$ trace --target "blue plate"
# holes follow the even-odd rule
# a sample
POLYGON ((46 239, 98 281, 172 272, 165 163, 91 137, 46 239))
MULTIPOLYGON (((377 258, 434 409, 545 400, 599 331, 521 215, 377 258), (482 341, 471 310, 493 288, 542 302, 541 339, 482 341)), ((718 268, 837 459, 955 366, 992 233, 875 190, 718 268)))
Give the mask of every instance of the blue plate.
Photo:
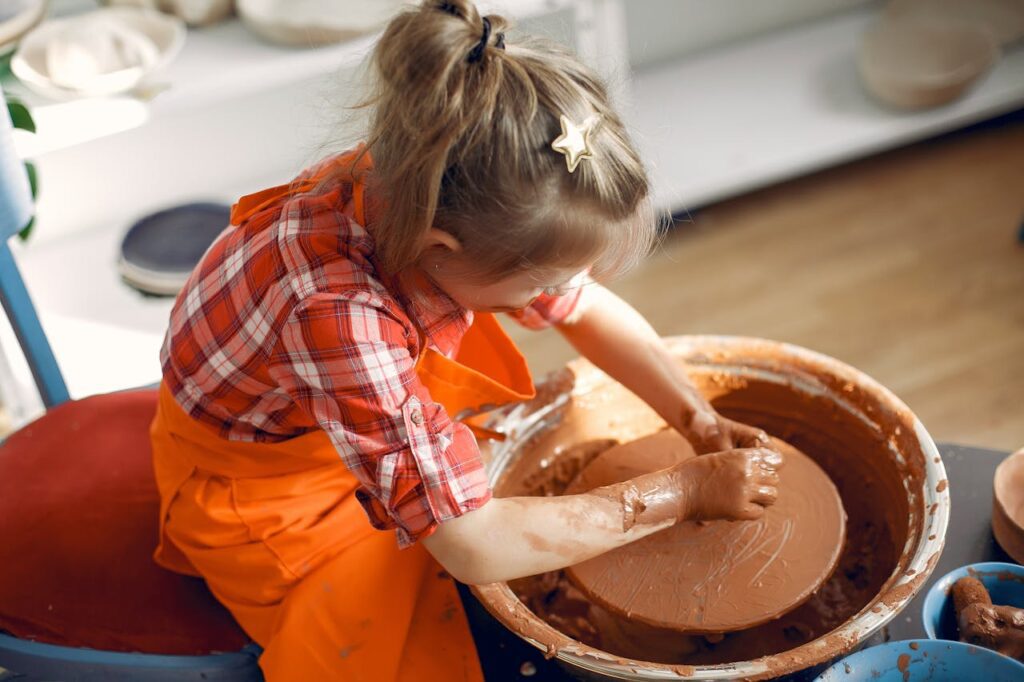
POLYGON ((982 680, 986 682, 1021 682, 1024 678, 1024 664, 987 649, 959 642, 939 640, 908 640, 892 642, 865 649, 841 660, 816 678, 814 682, 909 682, 919 681, 940 682, 965 682, 969 680, 982 680))
POLYGON ((951 591, 953 584, 962 577, 971 576, 978 578, 989 592, 994 604, 1015 606, 1024 608, 1024 566, 1000 562, 984 562, 969 565, 953 570, 936 581, 926 594, 922 609, 922 620, 928 638, 959 641, 959 636, 951 591))

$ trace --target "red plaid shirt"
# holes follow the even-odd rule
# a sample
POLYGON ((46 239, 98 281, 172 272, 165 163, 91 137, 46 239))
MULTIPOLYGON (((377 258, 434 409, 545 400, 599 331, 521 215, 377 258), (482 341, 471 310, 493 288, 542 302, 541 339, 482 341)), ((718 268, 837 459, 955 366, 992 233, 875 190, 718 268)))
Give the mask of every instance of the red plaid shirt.
MULTIPOLYGON (((428 535, 440 523, 483 505, 491 496, 476 441, 466 426, 453 422, 442 406, 434 402, 414 370, 421 342, 417 326, 425 332, 427 345, 452 358, 472 320, 472 312, 460 307, 437 288, 417 297, 385 286, 376 269, 372 236, 353 219, 352 184, 340 183, 329 188, 293 195, 225 231, 208 251, 175 301, 161 355, 164 380, 180 405, 190 416, 217 429, 222 437, 233 440, 267 442, 284 440, 319 428, 327 432, 340 457, 362 484, 357 494, 374 527, 395 528, 401 547, 428 535)), ((513 317, 529 328, 539 328, 561 321, 573 311, 580 289, 560 297, 546 295, 513 317)))

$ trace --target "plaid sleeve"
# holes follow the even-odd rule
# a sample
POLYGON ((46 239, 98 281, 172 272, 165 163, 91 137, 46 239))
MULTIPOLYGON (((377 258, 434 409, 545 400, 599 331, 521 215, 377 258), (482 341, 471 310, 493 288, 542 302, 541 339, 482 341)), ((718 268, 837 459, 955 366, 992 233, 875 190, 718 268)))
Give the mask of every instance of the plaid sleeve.
POLYGON ((396 530, 400 546, 407 546, 430 534, 440 523, 482 506, 492 496, 475 439, 467 427, 450 419, 442 405, 432 401, 428 391, 417 376, 406 324, 375 294, 353 296, 319 294, 305 300, 290 316, 282 329, 271 371, 284 390, 327 432, 343 461, 362 484, 357 496, 375 528, 396 530))
POLYGON ((517 322, 528 329, 539 330, 562 323, 583 305, 584 293, 591 280, 588 275, 579 285, 562 294, 552 294, 544 293, 536 299, 527 307, 508 314, 517 322))

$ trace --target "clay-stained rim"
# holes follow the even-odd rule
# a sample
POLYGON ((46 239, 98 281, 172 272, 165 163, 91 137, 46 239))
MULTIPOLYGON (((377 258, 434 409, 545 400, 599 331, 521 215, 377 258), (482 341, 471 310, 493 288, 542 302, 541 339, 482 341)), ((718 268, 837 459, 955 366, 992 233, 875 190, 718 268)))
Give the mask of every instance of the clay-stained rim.
MULTIPOLYGON (((934 441, 919 420, 899 398, 868 375, 836 359, 796 345, 751 337, 695 335, 666 338, 672 351, 682 357, 698 357, 717 352, 757 357, 775 357, 846 383, 850 382, 905 418, 913 428, 914 437, 924 456, 925 481, 920 508, 924 521, 914 547, 905 547, 901 555, 912 554, 908 564, 901 561, 878 595, 856 615, 835 630, 795 649, 750 661, 694 666, 652 663, 621 657, 590 647, 559 632, 530 611, 504 582, 470 588, 493 616, 531 645, 573 666, 613 678, 636 680, 695 680, 762 679, 790 673, 830 661, 854 648, 894 618, 916 595, 932 571, 943 548, 950 512, 950 499, 945 469, 934 441)), ((544 417, 569 399, 569 393, 562 393, 546 407, 528 415, 524 404, 502 412, 489 426, 510 434, 506 442, 489 444, 488 480, 494 486, 520 444, 545 426, 544 417)), ((911 533, 907 541, 909 546, 915 539, 911 533)))

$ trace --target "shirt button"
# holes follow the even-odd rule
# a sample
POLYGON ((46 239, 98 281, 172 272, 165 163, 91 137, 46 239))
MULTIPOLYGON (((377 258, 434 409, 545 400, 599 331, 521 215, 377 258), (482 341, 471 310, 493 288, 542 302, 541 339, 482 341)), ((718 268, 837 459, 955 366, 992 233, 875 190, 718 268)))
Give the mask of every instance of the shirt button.
POLYGON ((423 424, 423 417, 422 413, 419 409, 415 409, 410 413, 410 418, 413 423, 418 426, 423 424))

